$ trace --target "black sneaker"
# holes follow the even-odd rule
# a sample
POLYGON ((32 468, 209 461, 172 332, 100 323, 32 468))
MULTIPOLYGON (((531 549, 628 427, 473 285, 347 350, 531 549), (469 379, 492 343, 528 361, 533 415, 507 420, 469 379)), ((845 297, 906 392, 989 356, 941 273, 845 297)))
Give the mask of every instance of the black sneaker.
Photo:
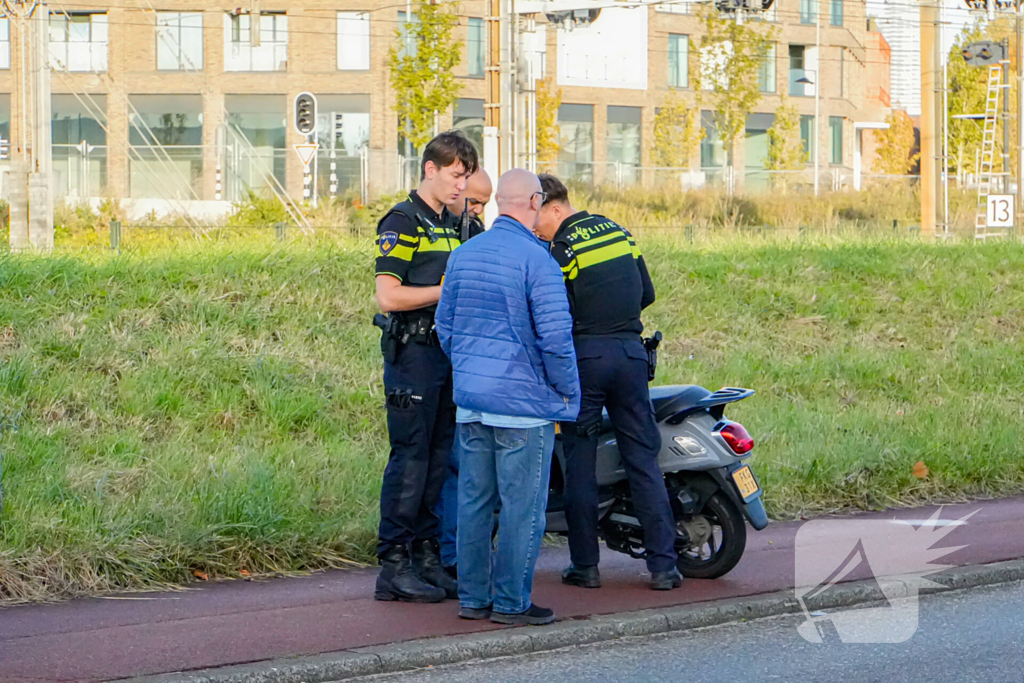
POLYGON ((483 608, 475 608, 461 607, 458 614, 459 618, 470 620, 482 620, 490 618, 492 615, 492 610, 491 606, 483 608))
POLYGON ((553 610, 535 605, 531 605, 529 609, 523 612, 515 614, 508 614, 497 612, 492 612, 490 619, 493 623, 509 625, 542 625, 549 624, 555 621, 555 615, 553 610))
POLYGON ((562 572, 562 583, 568 585, 573 585, 588 588, 601 588, 601 581, 599 571, 597 566, 585 567, 578 567, 572 564, 562 572))
POLYGON ((665 591, 680 587, 684 579, 677 569, 663 572, 652 572, 650 587, 654 590, 665 591))

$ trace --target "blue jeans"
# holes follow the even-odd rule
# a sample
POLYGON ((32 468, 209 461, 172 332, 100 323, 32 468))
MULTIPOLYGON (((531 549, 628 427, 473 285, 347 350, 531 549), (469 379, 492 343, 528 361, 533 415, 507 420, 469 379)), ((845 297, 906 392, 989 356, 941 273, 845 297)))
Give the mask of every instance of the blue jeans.
POLYGON ((457 546, 456 535, 458 515, 458 482, 459 472, 457 448, 453 447, 449 456, 447 476, 441 492, 435 512, 440 522, 439 542, 440 546, 440 558, 443 566, 448 567, 455 565, 457 561, 457 546))
POLYGON ((554 436, 554 424, 530 429, 511 429, 491 427, 476 422, 457 425, 456 442, 459 463, 458 566, 459 597, 461 606, 478 610, 492 605, 495 612, 510 614, 520 613, 530 609, 534 570, 546 524, 546 509, 554 436), (493 514, 500 501, 497 547, 492 549, 493 514))

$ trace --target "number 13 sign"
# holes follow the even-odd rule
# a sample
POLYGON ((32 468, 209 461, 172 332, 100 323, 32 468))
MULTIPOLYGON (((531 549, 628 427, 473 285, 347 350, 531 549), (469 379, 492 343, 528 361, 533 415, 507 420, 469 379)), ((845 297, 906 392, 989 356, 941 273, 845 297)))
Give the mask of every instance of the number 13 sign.
POLYGON ((986 227, 1013 227, 1014 221, 1014 195, 988 195, 987 200, 986 227))

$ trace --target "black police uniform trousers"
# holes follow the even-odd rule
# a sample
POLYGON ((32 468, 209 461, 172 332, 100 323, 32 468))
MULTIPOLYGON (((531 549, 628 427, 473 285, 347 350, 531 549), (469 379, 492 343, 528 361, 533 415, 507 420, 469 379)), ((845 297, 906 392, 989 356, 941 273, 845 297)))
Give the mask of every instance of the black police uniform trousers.
POLYGON ((574 340, 582 393, 580 414, 575 425, 565 424, 561 435, 566 468, 564 494, 571 562, 578 567, 596 566, 599 561, 598 528, 598 491, 595 468, 598 437, 596 427, 602 421, 602 408, 607 407, 630 488, 635 513, 643 528, 647 567, 650 572, 668 571, 676 567, 675 530, 673 515, 662 473, 656 463, 661 441, 649 395, 647 355, 641 341, 606 337, 581 337, 574 340), (590 429, 589 435, 580 434, 590 429))
POLYGON ((384 384, 387 401, 387 421, 391 451, 383 478, 380 505, 381 520, 379 528, 378 557, 397 546, 438 536, 439 522, 434 512, 448 469, 448 457, 454 441, 456 408, 452 395, 452 369, 449 361, 438 345, 411 341, 399 347, 394 363, 384 363, 384 384))

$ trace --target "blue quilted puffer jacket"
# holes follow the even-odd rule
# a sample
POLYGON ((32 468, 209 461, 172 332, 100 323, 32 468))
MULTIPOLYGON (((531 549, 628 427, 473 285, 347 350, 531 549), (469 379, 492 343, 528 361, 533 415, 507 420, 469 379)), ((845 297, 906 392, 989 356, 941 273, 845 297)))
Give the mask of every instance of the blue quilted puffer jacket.
POLYGON ((440 302, 435 315, 435 326, 444 352, 452 360, 455 402, 460 408, 501 415, 531 417, 556 421, 575 421, 580 408, 580 390, 572 334, 572 322, 562 272, 544 244, 523 225, 508 216, 500 216, 490 229, 455 249, 449 258, 440 302))

